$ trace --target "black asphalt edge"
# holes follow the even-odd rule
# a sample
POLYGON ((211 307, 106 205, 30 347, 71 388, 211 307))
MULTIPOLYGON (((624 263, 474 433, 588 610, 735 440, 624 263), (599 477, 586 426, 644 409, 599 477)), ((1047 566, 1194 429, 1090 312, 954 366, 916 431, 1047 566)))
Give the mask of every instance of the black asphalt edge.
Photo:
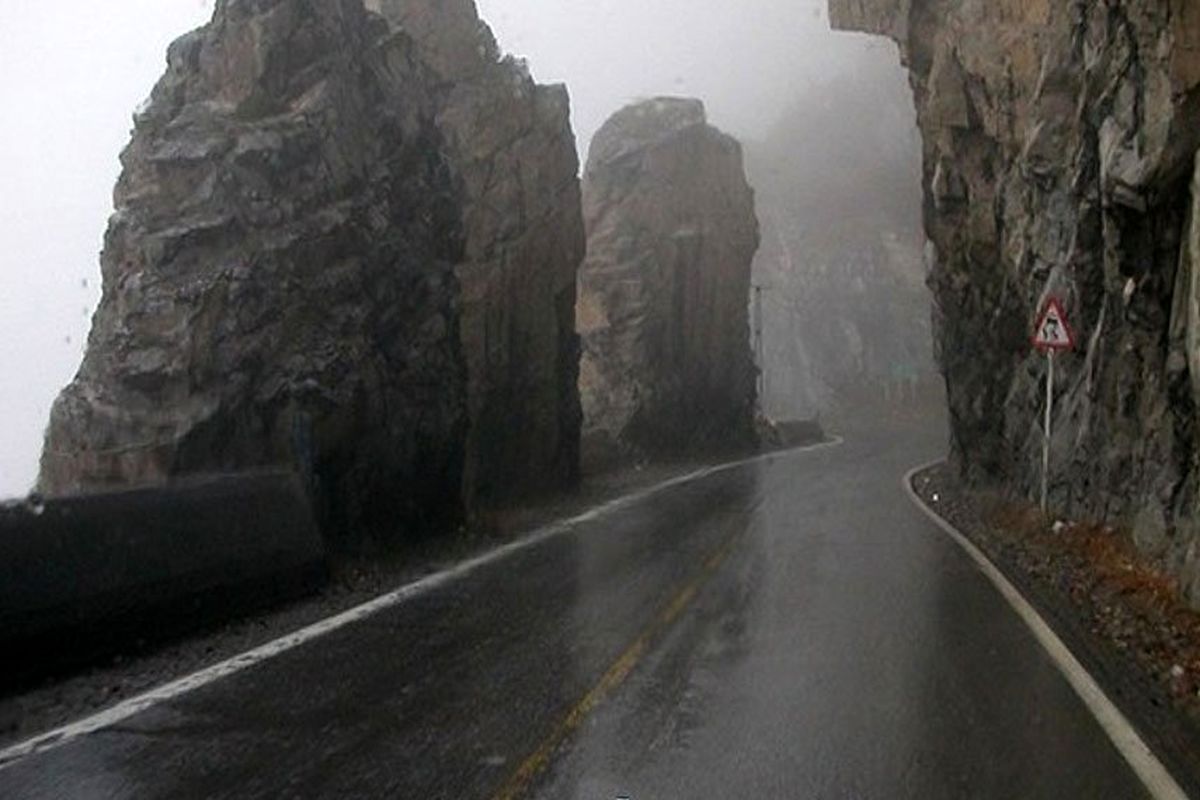
POLYGON ((1180 717, 1153 700, 1153 693, 1142 681, 1132 677, 1139 674, 1136 666, 1121 658, 1081 624, 1081 619, 1008 560, 996 557, 928 505, 913 486, 920 474, 944 465, 941 459, 914 468, 903 477, 903 488, 914 505, 965 551, 1023 620, 1120 753, 1156 800, 1200 798, 1200 766, 1197 762, 1196 735, 1186 730, 1180 717))

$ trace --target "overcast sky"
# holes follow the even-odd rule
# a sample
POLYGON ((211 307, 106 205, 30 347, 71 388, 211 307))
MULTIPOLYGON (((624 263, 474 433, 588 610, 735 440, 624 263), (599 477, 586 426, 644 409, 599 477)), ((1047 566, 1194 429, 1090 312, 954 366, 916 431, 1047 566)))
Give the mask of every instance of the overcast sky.
MULTIPOLYGON (((117 156, 129 138, 131 114, 163 71, 166 46, 177 36, 207 21, 212 0, 121 0, 100 4, 92 0, 0 0, 0 221, 0 489, 0 497, 25 494, 35 478, 42 437, 52 400, 78 368, 99 286, 98 257, 118 170, 117 156)), ((715 123, 740 136, 760 136, 800 88, 850 68, 863 48, 887 46, 861 37, 830 33, 821 0, 483 0, 480 7, 506 52, 527 57, 535 77, 544 82, 566 82, 570 88, 581 149, 608 115, 632 99, 661 94, 683 94, 704 98, 715 123)))

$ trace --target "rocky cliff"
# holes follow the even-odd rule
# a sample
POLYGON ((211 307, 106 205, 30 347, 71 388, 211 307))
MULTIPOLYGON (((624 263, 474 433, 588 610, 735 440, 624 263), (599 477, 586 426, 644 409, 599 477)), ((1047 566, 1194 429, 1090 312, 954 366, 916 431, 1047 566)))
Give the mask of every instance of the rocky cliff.
POLYGON ((829 0, 834 25, 889 35, 897 41, 908 66, 923 136, 926 229, 938 252, 930 284, 936 296, 940 361, 948 385, 955 462, 972 481, 1001 482, 1031 494, 1038 481, 1045 361, 1027 345, 1037 309, 1051 293, 1063 298, 1080 339, 1078 351, 1057 362, 1051 503, 1063 513, 1105 519, 1132 527, 1137 543, 1180 575, 1193 601, 1200 602, 1200 470, 1196 418, 1200 386, 1200 248, 1196 155, 1200 140, 1200 6, 1189 0, 1113 0, 1109 2, 1026 0, 829 0))
POLYGON ((462 187, 465 250, 456 270, 463 292, 461 334, 468 371, 468 429, 466 491, 471 504, 492 504, 571 483, 578 475, 581 412, 578 393, 579 346, 575 328, 576 273, 585 252, 577 157, 566 88, 536 85, 520 60, 500 58, 493 35, 477 14, 473 0, 368 0, 367 4, 413 38, 422 56, 437 75, 437 124, 462 187))
POLYGON ((103 291, 82 369, 54 406, 42 462, 41 489, 53 494, 164 481, 179 474, 291 463, 309 477, 327 524, 338 530, 386 530, 431 524, 458 513, 467 429, 467 378, 459 332, 460 290, 453 271, 463 254, 461 201, 436 121, 433 75, 410 42, 354 0, 297 3, 290 0, 218 1, 212 22, 171 46, 168 70, 136 117, 102 257, 103 291))
POLYGON ((607 121, 593 140, 584 179, 583 200, 588 252, 580 273, 579 324, 584 350, 581 371, 585 448, 597 452, 650 455, 745 445, 752 442, 755 374, 751 357, 748 312, 751 262, 759 244, 753 194, 746 181, 741 148, 737 141, 708 125, 703 105, 695 100, 660 98, 629 106, 607 121))

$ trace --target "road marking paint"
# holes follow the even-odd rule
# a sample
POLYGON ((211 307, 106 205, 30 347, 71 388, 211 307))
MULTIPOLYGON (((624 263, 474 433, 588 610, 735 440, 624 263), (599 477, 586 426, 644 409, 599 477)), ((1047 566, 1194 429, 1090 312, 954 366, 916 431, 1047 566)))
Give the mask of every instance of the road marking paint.
POLYGON ((699 592, 726 560, 743 534, 739 533, 733 536, 705 560, 702 571, 678 592, 651 624, 618 658, 597 683, 556 725, 535 751, 526 759, 493 796, 493 800, 517 800, 525 795, 537 777, 549 767, 555 753, 568 738, 578 730, 596 708, 611 694, 621 686, 649 651, 652 643, 668 630, 691 604, 699 592))
POLYGON ((664 611, 659 619, 661 625, 665 627, 671 625, 691 603, 698 589, 694 586, 690 586, 679 594, 675 599, 664 611))
POLYGON ((984 553, 960 531, 930 508, 912 487, 912 480, 919 473, 942 462, 936 461, 914 469, 903 478, 904 489, 914 504, 967 553, 1022 619, 1131 768, 1156 800, 1189 800, 1186 794, 1128 720, 1109 698, 1097 682, 1037 611, 984 553))
POLYGON ((258 665, 347 626, 358 623, 416 597, 458 581, 481 568, 573 531, 579 526, 640 502, 666 490, 749 465, 793 454, 812 452, 840 446, 844 441, 839 437, 831 437, 829 442, 765 454, 700 469, 608 502, 574 517, 539 528, 525 538, 511 542, 463 562, 451 568, 428 576, 348 610, 320 621, 241 654, 126 700, 95 714, 22 741, 0 750, 0 772, 32 756, 41 754, 120 723, 152 708, 258 665))

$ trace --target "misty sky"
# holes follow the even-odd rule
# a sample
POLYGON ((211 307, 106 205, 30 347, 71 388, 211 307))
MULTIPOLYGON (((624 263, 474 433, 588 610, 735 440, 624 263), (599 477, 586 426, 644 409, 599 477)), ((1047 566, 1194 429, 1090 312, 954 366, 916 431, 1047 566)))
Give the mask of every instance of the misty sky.
MULTIPOLYGON (((77 370, 99 289, 98 255, 119 167, 117 157, 129 138, 132 112, 163 71, 166 46, 177 36, 207 21, 212 0, 118 0, 112 3, 59 0, 53 3, 0 0, 0 177, 0 376, 0 497, 24 494, 32 484, 51 401, 77 370)), ((581 148, 609 114, 636 98, 664 94, 686 94, 706 100, 713 122, 742 137, 759 137, 805 85, 853 68, 856 53, 889 45, 857 36, 830 33, 821 0, 483 0, 480 6, 506 52, 527 57, 535 77, 544 82, 566 82, 570 88, 581 148)))

